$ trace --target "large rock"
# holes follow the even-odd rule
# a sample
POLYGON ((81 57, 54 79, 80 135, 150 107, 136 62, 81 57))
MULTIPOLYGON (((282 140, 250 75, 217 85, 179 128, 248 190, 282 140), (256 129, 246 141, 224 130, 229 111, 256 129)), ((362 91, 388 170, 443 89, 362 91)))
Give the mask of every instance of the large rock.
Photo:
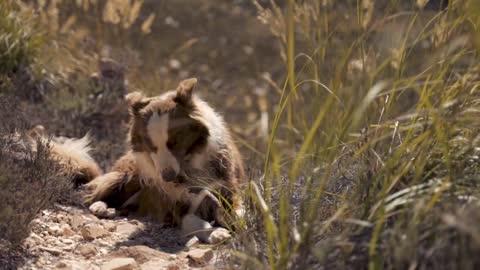
POLYGON ((135 260, 132 258, 115 258, 101 265, 101 270, 135 270, 139 269, 137 264, 135 260))
POLYGON ((129 257, 134 258, 140 265, 150 260, 155 259, 170 260, 170 254, 150 248, 146 246, 132 246, 130 247, 122 247, 118 250, 108 254, 107 257, 129 257))
POLYGON ((80 232, 84 239, 90 241, 95 239, 104 237, 110 234, 109 233, 109 232, 103 228, 103 227, 98 224, 89 224, 82 227, 82 228, 80 232))

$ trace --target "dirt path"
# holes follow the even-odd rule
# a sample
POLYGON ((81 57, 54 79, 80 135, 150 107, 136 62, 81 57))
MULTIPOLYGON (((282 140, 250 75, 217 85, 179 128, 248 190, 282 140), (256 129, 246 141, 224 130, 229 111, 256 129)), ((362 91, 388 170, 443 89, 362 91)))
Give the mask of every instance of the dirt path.
POLYGON ((125 270, 134 269, 150 270, 157 269, 219 269, 221 260, 220 252, 211 246, 199 244, 196 238, 190 239, 181 236, 178 229, 164 226, 150 221, 118 217, 111 219, 100 219, 93 215, 87 210, 75 207, 56 204, 54 208, 42 211, 33 222, 31 233, 22 246, 26 254, 25 261, 19 269, 35 269, 106 270, 121 269, 125 270))

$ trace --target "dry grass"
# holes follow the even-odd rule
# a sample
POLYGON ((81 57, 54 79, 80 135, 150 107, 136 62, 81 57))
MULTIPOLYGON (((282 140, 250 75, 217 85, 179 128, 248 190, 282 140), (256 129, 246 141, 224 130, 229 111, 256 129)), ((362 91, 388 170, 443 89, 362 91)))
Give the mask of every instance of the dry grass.
POLYGON ((345 268, 350 269, 408 268, 421 269, 475 269, 479 262, 474 255, 480 244, 476 239, 477 230, 466 213, 478 208, 478 147, 480 142, 478 119, 478 65, 476 48, 471 45, 478 36, 471 25, 479 16, 468 3, 453 2, 445 11, 428 7, 414 7, 393 1, 383 4, 372 1, 359 1, 355 4, 288 1, 285 10, 273 3, 267 8, 257 4, 261 20, 269 26, 283 45, 287 75, 276 115, 272 124, 262 181, 252 183, 252 195, 256 211, 250 212, 250 231, 239 238, 243 251, 239 253, 246 268, 293 269, 345 268), (448 256, 447 246, 453 250, 448 256))

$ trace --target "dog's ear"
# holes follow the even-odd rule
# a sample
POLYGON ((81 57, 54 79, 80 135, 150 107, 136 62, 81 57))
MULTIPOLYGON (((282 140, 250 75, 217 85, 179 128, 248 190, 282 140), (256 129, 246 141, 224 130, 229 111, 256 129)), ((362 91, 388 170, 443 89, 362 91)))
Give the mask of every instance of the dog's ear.
POLYGON ((182 103, 188 103, 190 102, 192 97, 192 93, 197 83, 197 79, 195 78, 189 78, 191 79, 187 79, 180 82, 176 90, 176 96, 175 101, 182 103))
POLYGON ((130 93, 125 96, 125 98, 133 113, 137 112, 144 107, 149 103, 149 101, 143 93, 138 91, 136 91, 131 93, 130 93))

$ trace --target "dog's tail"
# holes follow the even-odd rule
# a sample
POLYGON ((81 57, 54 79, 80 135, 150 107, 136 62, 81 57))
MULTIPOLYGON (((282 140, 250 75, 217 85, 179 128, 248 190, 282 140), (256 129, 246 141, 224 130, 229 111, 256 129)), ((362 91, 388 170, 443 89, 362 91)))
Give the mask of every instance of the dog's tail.
POLYGON ((79 186, 87 183, 96 177, 102 174, 102 171, 99 166, 91 156, 90 151, 92 150, 90 138, 88 134, 79 139, 69 138, 55 138, 49 139, 45 133, 45 129, 40 124, 32 129, 27 134, 32 145, 35 145, 39 141, 50 146, 50 152, 53 158, 55 159, 69 171, 73 174, 72 179, 75 185, 79 186))

